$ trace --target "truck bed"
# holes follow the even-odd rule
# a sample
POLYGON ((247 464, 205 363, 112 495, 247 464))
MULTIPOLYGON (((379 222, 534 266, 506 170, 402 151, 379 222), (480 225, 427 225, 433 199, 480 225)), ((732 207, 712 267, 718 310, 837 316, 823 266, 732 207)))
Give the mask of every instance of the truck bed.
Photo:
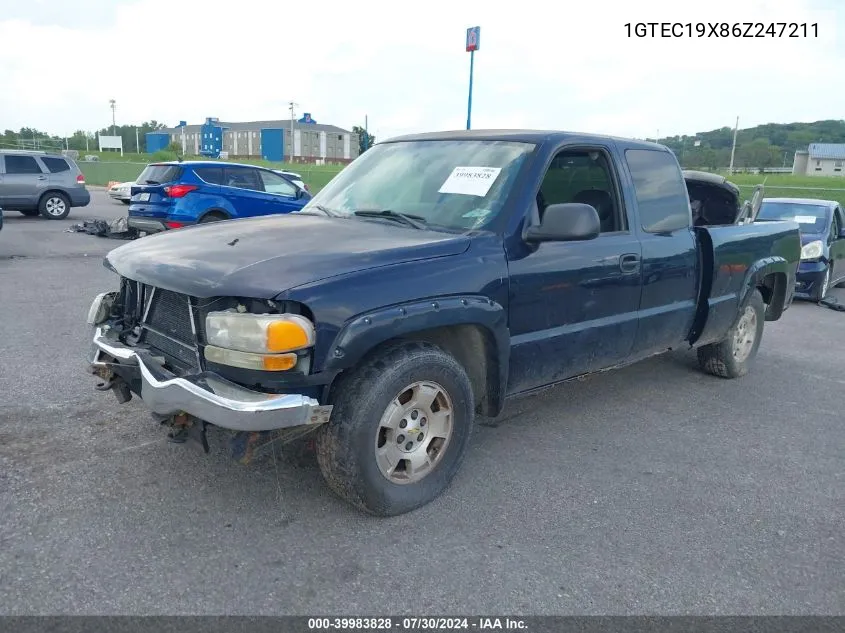
POLYGON ((695 232, 701 245, 700 254, 702 275, 697 314, 690 338, 691 343, 704 344, 720 340, 731 326, 748 291, 761 285, 769 295, 763 298, 769 306, 766 316, 767 320, 776 320, 791 304, 794 292, 796 271, 801 249, 799 226, 794 222, 768 222, 759 224, 695 227, 695 232))

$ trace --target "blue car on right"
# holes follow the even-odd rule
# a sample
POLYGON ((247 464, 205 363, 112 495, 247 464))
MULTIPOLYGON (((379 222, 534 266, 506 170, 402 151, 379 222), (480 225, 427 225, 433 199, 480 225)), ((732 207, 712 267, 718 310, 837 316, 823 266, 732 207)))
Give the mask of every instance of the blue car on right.
POLYGON ((800 230, 802 246, 801 259, 796 278, 796 297, 818 301, 825 298, 832 286, 845 285, 845 216, 839 201, 797 198, 764 198, 755 222, 787 220, 798 222, 800 230))
POLYGON ((287 213, 300 210, 312 197, 310 193, 287 176, 270 169, 244 164, 213 161, 172 161, 149 164, 131 186, 127 224, 141 233, 152 233, 215 221, 287 213))

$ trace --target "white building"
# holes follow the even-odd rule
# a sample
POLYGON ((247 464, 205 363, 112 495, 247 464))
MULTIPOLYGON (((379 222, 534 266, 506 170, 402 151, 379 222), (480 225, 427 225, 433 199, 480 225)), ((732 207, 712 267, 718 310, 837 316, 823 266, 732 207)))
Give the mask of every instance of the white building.
POLYGON ((797 175, 841 176, 845 174, 845 144, 836 144, 814 143, 809 145, 808 150, 800 150, 795 153, 792 174, 797 175))

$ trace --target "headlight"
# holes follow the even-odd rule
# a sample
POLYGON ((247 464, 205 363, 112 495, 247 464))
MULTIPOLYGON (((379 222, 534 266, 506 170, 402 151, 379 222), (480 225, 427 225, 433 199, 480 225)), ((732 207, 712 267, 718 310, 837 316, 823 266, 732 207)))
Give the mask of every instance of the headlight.
POLYGON ((98 294, 93 301, 89 309, 87 319, 87 323, 92 326, 97 325, 107 320, 111 312, 117 293, 115 292, 107 292, 98 294))
POLYGON ((808 243, 802 247, 800 259, 805 260, 810 260, 822 257, 823 251, 823 242, 819 240, 808 243))
POLYGON ((210 312, 206 318, 206 337, 209 345, 225 349, 258 354, 291 352, 313 346, 315 338, 314 325, 306 318, 299 315, 289 314, 276 315, 229 312, 210 312))

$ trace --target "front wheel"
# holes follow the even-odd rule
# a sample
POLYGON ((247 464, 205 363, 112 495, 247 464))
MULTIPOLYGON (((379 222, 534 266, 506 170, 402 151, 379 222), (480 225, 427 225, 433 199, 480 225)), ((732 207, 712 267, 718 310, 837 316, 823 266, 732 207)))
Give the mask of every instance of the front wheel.
POLYGON ((740 317, 722 341, 699 347, 697 351, 699 365, 706 372, 719 377, 732 379, 746 375, 753 360, 756 356, 762 337, 765 318, 765 305, 760 291, 755 288, 741 309, 740 317))
POLYGON ((824 272, 821 280, 816 285, 812 294, 812 301, 819 302, 825 299, 830 289, 831 271, 830 265, 828 265, 824 272))
POLYGON ((318 465, 329 487, 342 498, 368 513, 379 516, 392 516, 411 511, 432 501, 448 487, 463 461, 471 433, 474 409, 472 388, 465 370, 453 357, 434 345, 417 341, 392 345, 342 378, 332 392, 333 411, 329 422, 320 429, 316 439, 318 465))

